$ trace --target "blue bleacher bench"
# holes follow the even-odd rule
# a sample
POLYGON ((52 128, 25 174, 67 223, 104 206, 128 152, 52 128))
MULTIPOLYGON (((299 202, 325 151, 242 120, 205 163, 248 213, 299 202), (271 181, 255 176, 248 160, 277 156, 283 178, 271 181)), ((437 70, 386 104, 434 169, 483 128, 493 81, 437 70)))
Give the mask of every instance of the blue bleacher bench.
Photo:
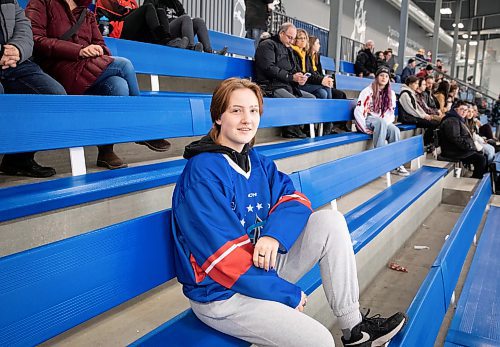
POLYGON ((450 301, 468 251, 481 221, 486 206, 491 196, 491 189, 489 176, 485 176, 480 182, 474 194, 459 218, 429 271, 407 311, 409 318, 406 328, 391 341, 390 347, 399 346, 403 347, 410 346, 433 346, 440 329, 444 317, 450 305, 450 301))
MULTIPOLYGON (((172 265, 172 244, 169 231, 170 210, 165 210, 8 256, 0 258, 0 313, 0 345, 27 345, 38 344, 163 283, 175 277, 172 265), (44 300, 32 300, 34 292, 44 300)), ((311 200, 316 208, 374 179, 405 162, 423 154, 422 137, 418 136, 293 174, 293 181, 311 200), (358 180, 347 180, 341 189, 332 189, 329 185, 336 185, 347 172, 358 180), (311 181, 315 176, 328 180, 321 184, 313 185, 311 181), (325 191, 331 192, 331 196, 326 196, 325 191)), ((410 176, 393 185, 346 215, 352 235, 356 252, 380 232, 388 221, 392 220, 407 206, 446 174, 446 169, 423 167, 410 176), (360 225, 355 216, 361 212, 371 222, 360 225)), ((204 345, 237 346, 243 343, 209 328, 195 318, 190 309, 138 341, 136 345, 155 345, 159 341, 169 341, 170 345, 188 346, 190 341, 197 345, 203 340, 204 345)), ((321 282, 317 266, 298 283, 306 293, 311 293, 321 282)), ((136 191, 148 188, 137 184, 136 191)))
POLYGON ((446 337, 445 347, 466 346, 500 346, 500 313, 499 309, 500 299, 500 255, 498 251, 500 247, 500 207, 491 206, 468 274, 452 321, 446 337))

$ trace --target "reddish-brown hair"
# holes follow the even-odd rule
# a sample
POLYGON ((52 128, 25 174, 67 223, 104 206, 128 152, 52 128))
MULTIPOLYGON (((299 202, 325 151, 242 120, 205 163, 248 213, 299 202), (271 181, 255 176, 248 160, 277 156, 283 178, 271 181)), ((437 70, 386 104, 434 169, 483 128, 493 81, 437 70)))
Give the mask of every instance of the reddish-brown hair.
MULTIPOLYGON (((230 78, 223 81, 221 84, 217 86, 213 94, 210 109, 212 124, 212 128, 209 133, 209 135, 214 142, 218 144, 217 139, 220 133, 220 125, 216 123, 229 106, 230 98, 233 92, 238 89, 250 89, 256 96, 258 101, 259 113, 262 117, 263 109, 263 96, 260 87, 256 84, 247 79, 234 78, 230 78)), ((253 138, 250 143, 252 147, 255 142, 255 138, 253 138)))

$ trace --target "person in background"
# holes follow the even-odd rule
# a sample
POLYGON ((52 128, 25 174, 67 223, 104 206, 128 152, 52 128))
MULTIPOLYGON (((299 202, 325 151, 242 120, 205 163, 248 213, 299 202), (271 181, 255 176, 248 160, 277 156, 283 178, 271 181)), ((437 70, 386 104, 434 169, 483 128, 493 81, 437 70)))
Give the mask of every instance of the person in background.
POLYGON ((398 121, 404 124, 414 124, 419 128, 425 129, 424 136, 424 145, 429 147, 433 142, 433 132, 439 125, 439 121, 433 120, 433 115, 425 112, 421 107, 417 101, 418 98, 417 91, 421 85, 425 86, 423 79, 419 79, 415 76, 409 76, 406 80, 404 85, 402 86, 398 103, 399 103, 398 112, 398 121))
POLYGON ((382 346, 400 331, 408 319, 404 313, 396 313, 389 317, 362 315, 359 308, 359 289, 355 258, 347 224, 343 215, 335 210, 312 211, 309 199, 296 190, 289 177, 277 169, 273 161, 258 153, 253 147, 255 137, 263 111, 263 99, 260 87, 248 80, 232 78, 221 83, 214 92, 210 109, 213 125, 208 135, 186 147, 184 156, 188 161, 176 184, 172 199, 172 234, 175 245, 174 249, 176 273, 195 315, 205 324, 219 331, 259 346, 314 347, 334 346, 334 340, 329 330, 320 323, 303 312, 308 299, 296 282, 318 262, 324 289, 330 309, 342 331, 342 343, 346 346, 382 346))
POLYGON ((449 109, 447 109, 448 104, 448 100, 450 88, 450 84, 448 81, 444 80, 439 83, 439 84, 434 94, 433 95, 435 99, 437 108, 440 110, 442 114, 446 114, 447 113, 449 109))
MULTIPOLYGON (((324 99, 346 99, 346 94, 343 92, 334 88, 334 81, 332 76, 324 75, 321 64, 319 51, 321 46, 318 38, 314 36, 309 37, 306 31, 302 29, 297 29, 297 36, 295 41, 295 45, 292 45, 300 70, 304 74, 308 73, 312 74, 308 78, 306 84, 299 86, 300 90, 308 92, 312 94, 317 98, 324 99)), ((327 135, 331 133, 334 128, 333 123, 324 123, 323 135, 327 135)), ((336 127, 334 132, 345 132, 336 127)), ((342 125, 345 127, 345 123, 342 125)))
POLYGON ((382 51, 377 51, 375 54, 376 59, 377 63, 377 69, 383 66, 384 66, 390 69, 389 65, 387 62, 385 58, 384 52, 382 51))
POLYGON ((482 151, 482 153, 486 156, 488 166, 494 160, 495 156, 495 147, 488 143, 484 138, 479 135, 479 128, 481 125, 480 121, 477 118, 478 114, 477 110, 477 106, 470 104, 468 110, 466 114, 465 123, 470 132, 474 142, 478 151, 482 151))
POLYGON ((219 51, 216 51, 212 49, 207 27, 205 21, 201 18, 192 18, 186 13, 182 3, 178 0, 145 0, 143 5, 151 4, 157 9, 162 9, 166 12, 169 22, 170 28, 170 32, 173 37, 179 38, 188 37, 188 44, 187 48, 192 50, 201 51, 223 55, 227 54, 227 47, 225 47, 219 51), (194 39, 196 35, 199 42, 195 44, 194 39))
POLYGON ((441 59, 437 59, 436 62, 436 68, 439 72, 446 73, 448 72, 448 70, 444 68, 444 66, 441 59))
POLYGON ((429 64, 424 68, 426 69, 421 69, 416 75, 417 78, 424 78, 433 74, 433 66, 430 64, 429 64))
MULTIPOLYGON (((422 93, 422 95, 427 106, 432 109, 436 109, 439 110, 439 108, 433 95, 434 93, 435 81, 433 76, 426 76, 425 79, 426 88, 425 89, 422 93)), ((444 116, 443 112, 440 116, 444 116)))
MULTIPOLYGON (((29 60, 33 50, 33 39, 30 22, 25 16, 23 9, 19 5, 16 0, 0 4, 0 94, 57 94, 62 95, 66 94, 63 87, 51 77, 42 71, 38 65, 29 60)), ((34 160, 35 152, 22 152, 24 153, 5 154, 0 165, 0 172, 9 175, 43 178, 54 176, 56 172, 54 168, 41 166, 34 160)))
POLYGON ((363 49, 358 52, 355 63, 355 72, 358 77, 365 77, 374 78, 377 70, 377 59, 373 53, 374 47, 374 43, 372 40, 368 40, 365 44, 363 49))
POLYGON ((245 27, 246 33, 245 37, 251 39, 255 40, 255 46, 256 48, 260 40, 262 33, 267 32, 267 19, 272 7, 273 0, 245 0, 245 27))
MULTIPOLYGON (((396 96, 394 92, 391 88, 389 76, 390 71, 387 67, 383 67, 377 70, 375 80, 367 87, 361 91, 354 112, 355 123, 358 130, 366 134, 373 134, 373 141, 374 147, 379 147, 384 146, 386 142, 391 143, 396 142, 400 140, 400 129, 393 124, 395 120, 396 96)), ((402 165, 393 172, 402 176, 408 176, 409 172, 402 165)))
POLYGON ((403 84, 406 80, 406 78, 412 75, 415 75, 416 63, 415 59, 414 58, 410 58, 407 65, 403 70, 401 76, 401 81, 403 84))
MULTIPOLYGON (((138 96, 140 93, 134 68, 129 60, 121 57, 112 57, 98 29, 95 16, 86 9, 91 1, 57 0, 30 0, 26 9, 26 15, 31 20, 35 46, 35 57, 45 71, 64 86, 68 94, 79 95, 138 96), (65 34, 79 18, 84 18, 80 26, 72 37, 64 38, 65 34)), ((128 165, 114 153, 112 144, 98 146, 97 166, 113 169, 123 168, 128 165)), ((139 143, 157 151, 162 152, 168 150, 171 145, 168 141, 159 139, 139 143)))
POLYGON ((136 0, 97 0, 96 5, 96 15, 98 19, 105 15, 110 21, 110 29, 109 36, 115 38, 120 38, 135 41, 165 45, 178 48, 186 48, 188 44, 188 38, 173 38, 170 33, 167 15, 163 9, 155 9, 153 5, 149 4, 145 4, 139 8, 136 0))
POLYGON ((417 103, 422 109, 427 114, 431 115, 433 120, 440 122, 443 115, 440 110, 435 107, 431 107, 427 102, 427 99, 429 95, 427 92, 427 84, 424 79, 420 78, 418 82, 418 87, 416 91, 416 97, 417 103))
MULTIPOLYGON (((278 34, 266 39, 261 40, 256 50, 254 67, 255 75, 255 82, 259 85, 266 96, 280 98, 295 98, 299 97, 310 98, 316 98, 313 94, 300 89, 299 87, 305 85, 308 78, 300 69, 295 58, 291 46, 295 41, 297 34, 297 28, 291 23, 287 22, 280 27, 278 34)), ((282 128, 282 136, 286 138, 303 138, 307 137, 299 124, 282 128)))
POLYGON ((487 170, 486 158, 483 153, 477 150, 471 134, 465 123, 465 118, 469 107, 465 101, 459 100, 453 106, 451 110, 446 114, 441 123, 439 130, 439 141, 441 148, 441 154, 443 157, 461 161, 467 164, 472 164, 474 168, 472 176, 474 178, 481 179, 487 170))
POLYGON ((384 54, 384 58, 386 62, 386 64, 389 68, 391 72, 391 82, 401 83, 401 79, 400 75, 398 75, 394 72, 397 70, 398 64, 397 64, 393 55, 392 50, 393 49, 389 48, 382 54, 384 54))

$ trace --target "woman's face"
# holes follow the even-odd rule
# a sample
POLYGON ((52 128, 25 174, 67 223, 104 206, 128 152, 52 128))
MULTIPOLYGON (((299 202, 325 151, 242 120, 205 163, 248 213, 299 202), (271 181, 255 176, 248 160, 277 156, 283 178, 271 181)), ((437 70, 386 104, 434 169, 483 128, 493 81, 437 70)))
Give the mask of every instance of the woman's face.
POLYGON ((220 132, 217 140, 220 145, 226 146, 235 150, 241 152, 245 144, 249 143, 255 136, 260 122, 259 103, 256 95, 251 89, 243 88, 232 91, 228 107, 226 110, 216 122, 220 127, 220 132))
POLYGON ((469 107, 466 112, 466 117, 467 119, 471 119, 475 116, 474 115, 472 108, 469 107))
POLYGON ((375 78, 377 78, 377 82, 379 85, 379 86, 383 88, 388 84, 389 80, 389 74, 382 72, 375 78))
POLYGON ((418 93, 421 93, 426 91, 427 87, 426 83, 425 82, 424 80, 419 86, 417 90, 418 93))
POLYGON ((308 39, 304 33, 302 32, 298 32, 297 35, 295 42, 295 45, 300 48, 303 49, 305 49, 307 45, 307 41, 308 39))
POLYGON ((320 49, 321 46, 320 43, 319 39, 316 39, 312 47, 312 50, 316 53, 318 53, 320 49))
POLYGON ((413 91, 417 91, 419 84, 419 83, 420 82, 416 81, 414 82, 410 84, 409 83, 409 88, 413 90, 413 91))
POLYGON ((378 59, 385 60, 384 57, 385 59, 383 52, 380 52, 378 55, 378 59))

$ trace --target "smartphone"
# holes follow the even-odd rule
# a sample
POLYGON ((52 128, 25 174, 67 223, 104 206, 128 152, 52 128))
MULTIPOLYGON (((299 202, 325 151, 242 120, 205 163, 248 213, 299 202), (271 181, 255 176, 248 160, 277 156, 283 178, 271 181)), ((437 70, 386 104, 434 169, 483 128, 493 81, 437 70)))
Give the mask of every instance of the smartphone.
POLYGON ((311 75, 311 73, 307 72, 309 73, 305 73, 304 76, 306 77, 310 77, 311 75))

